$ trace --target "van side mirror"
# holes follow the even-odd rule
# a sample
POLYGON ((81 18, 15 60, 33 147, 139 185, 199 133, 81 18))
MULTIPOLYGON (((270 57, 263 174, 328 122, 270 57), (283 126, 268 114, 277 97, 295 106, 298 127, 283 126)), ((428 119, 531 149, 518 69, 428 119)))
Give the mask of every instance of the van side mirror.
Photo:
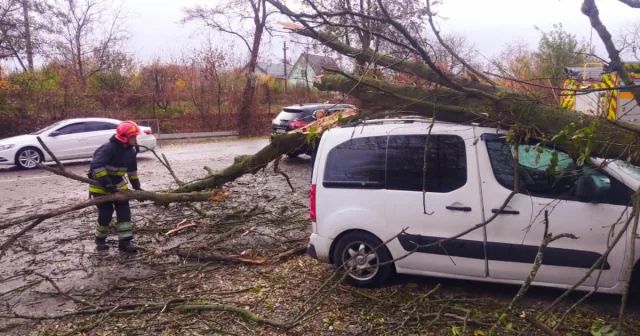
POLYGON ((576 195, 580 201, 586 202, 597 203, 602 195, 608 191, 610 187, 610 183, 608 183, 601 178, 595 174, 583 174, 579 179, 577 183, 576 189, 576 195))
POLYGON ((55 137, 60 135, 62 134, 58 131, 53 131, 47 136, 51 137, 55 137))

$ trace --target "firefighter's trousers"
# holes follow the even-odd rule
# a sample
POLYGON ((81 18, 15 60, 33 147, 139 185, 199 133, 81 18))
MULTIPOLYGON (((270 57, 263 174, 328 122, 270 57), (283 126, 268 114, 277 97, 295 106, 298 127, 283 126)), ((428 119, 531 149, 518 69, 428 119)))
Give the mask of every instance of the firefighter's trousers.
POLYGON ((97 238, 103 239, 107 237, 108 230, 108 226, 112 220, 113 213, 115 209, 117 222, 116 221, 117 234, 119 241, 124 241, 131 240, 133 236, 130 205, 128 201, 123 201, 121 202, 109 202, 97 205, 98 209, 98 220, 95 229, 96 229, 95 234, 97 238))

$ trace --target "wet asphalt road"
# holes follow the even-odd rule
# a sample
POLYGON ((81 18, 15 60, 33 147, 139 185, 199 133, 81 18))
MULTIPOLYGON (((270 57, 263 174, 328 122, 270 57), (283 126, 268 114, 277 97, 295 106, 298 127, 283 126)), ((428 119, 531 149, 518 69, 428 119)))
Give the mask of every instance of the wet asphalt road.
MULTIPOLYGON (((0 222, 5 218, 10 218, 33 212, 39 212, 88 199, 87 187, 81 183, 41 170, 22 171, 12 167, 0 166, 0 222)), ((205 176, 204 165, 216 170, 232 165, 235 156, 255 153, 268 143, 268 139, 253 139, 251 140, 228 141, 167 145, 157 148, 158 154, 166 154, 178 177, 187 181, 205 176)), ((415 282, 429 285, 443 281, 456 290, 473 292, 483 296, 502 297, 507 301, 517 290, 519 286, 509 286, 476 282, 414 277, 399 277, 398 282, 415 282)), ((143 188, 149 190, 168 189, 175 186, 172 178, 168 172, 151 153, 139 154, 138 168, 143 188)), ((529 307, 543 306, 559 295, 559 291, 550 289, 533 287, 525 301, 529 307)), ((614 295, 596 295, 588 301, 595 311, 605 312, 614 315, 617 310, 619 297, 614 295)), ((308 168, 307 158, 284 162, 284 168, 288 173, 299 169, 301 173, 295 178, 309 178, 301 171, 308 168)), ((65 163, 66 169, 80 175, 85 175, 89 164, 89 159, 65 163)), ((629 314, 640 315, 640 307, 637 302, 632 302, 629 314)), ((0 285, 0 293, 19 284, 7 284, 0 285)), ((10 260, 11 264, 19 265, 20 260, 10 260)), ((579 298, 580 294, 571 296, 574 301, 579 298)), ((10 267, 6 267, 7 275, 10 267)))
MULTIPOLYGON (((55 208, 61 205, 86 200, 88 196, 87 187, 79 182, 38 169, 26 171, 7 166, 0 166, 0 219, 17 216, 32 212, 55 208)), ((167 145, 155 149, 159 155, 164 154, 169 160, 177 176, 184 181, 188 181, 205 176, 207 172, 202 168, 207 165, 214 170, 221 169, 233 163, 233 158, 238 155, 255 153, 268 143, 268 139, 258 139, 254 140, 228 141, 167 145)), ((168 172, 151 153, 141 153, 138 157, 138 169, 143 189, 150 190, 156 190, 165 189, 173 185, 173 180, 168 172)), ((67 170, 80 175, 85 176, 89 166, 90 160, 82 160, 64 163, 67 170)))

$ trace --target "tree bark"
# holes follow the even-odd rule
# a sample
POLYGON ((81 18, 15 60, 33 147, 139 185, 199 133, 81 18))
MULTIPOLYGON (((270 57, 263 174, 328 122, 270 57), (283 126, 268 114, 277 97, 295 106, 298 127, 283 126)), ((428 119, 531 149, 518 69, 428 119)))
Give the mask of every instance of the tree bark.
POLYGON ((256 86, 255 77, 255 73, 263 29, 263 27, 258 25, 255 30, 250 59, 247 69, 246 82, 243 92, 241 105, 238 117, 238 127, 240 136, 246 136, 250 135, 250 129, 249 124, 251 120, 252 108, 253 110, 255 99, 255 90, 256 86))
POLYGON ((247 70, 247 79, 242 97, 242 102, 238 117, 238 127, 240 136, 246 136, 250 135, 250 125, 252 110, 254 106, 255 98, 255 93, 257 84, 255 81, 255 73, 261 40, 265 27, 267 18, 266 5, 265 0, 252 0, 251 4, 254 12, 254 21, 255 29, 253 37, 253 42, 250 59, 247 70))
POLYGON ((228 182, 233 180, 247 173, 254 173, 267 166, 268 163, 285 154, 292 151, 303 144, 307 136, 302 133, 290 133, 292 134, 278 135, 273 137, 270 143, 254 155, 245 155, 236 157, 233 164, 220 172, 194 182, 185 185, 173 191, 175 193, 185 193, 210 189, 217 188, 228 182))

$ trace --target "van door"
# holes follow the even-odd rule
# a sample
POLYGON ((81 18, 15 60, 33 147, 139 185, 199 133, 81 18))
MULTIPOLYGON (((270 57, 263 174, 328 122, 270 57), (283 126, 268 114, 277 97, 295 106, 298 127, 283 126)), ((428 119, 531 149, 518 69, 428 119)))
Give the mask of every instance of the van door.
MULTIPOLYGON (((474 140, 474 132, 472 127, 447 126, 443 127, 437 126, 429 136, 428 126, 416 133, 416 127, 395 129, 389 134, 387 151, 386 168, 385 212, 387 225, 396 229, 398 234, 403 228, 407 228, 406 232, 397 237, 403 255, 415 249, 416 245, 425 245, 453 236, 466 230, 483 221, 481 198, 474 140)), ((414 273, 485 277, 486 269, 484 246, 485 236, 482 228, 457 239, 445 243, 441 246, 421 248, 406 258, 396 262, 396 266, 414 273)))
MULTIPOLYGON (((524 281, 529 274, 544 233, 545 211, 549 214, 549 232, 555 235, 562 233, 573 233, 578 239, 564 238, 551 243, 544 252, 542 264, 536 276, 535 282, 562 285, 572 285, 578 282, 607 249, 609 238, 621 228, 630 209, 627 205, 633 192, 613 176, 589 166, 579 169, 567 154, 541 145, 532 142, 518 146, 520 192, 514 196, 505 209, 487 227, 487 252, 490 278, 524 281), (582 176, 591 178, 605 190, 597 202, 581 197, 577 190, 578 181, 582 176), (554 171, 549 170, 552 158, 557 154, 557 161, 554 171)), ((483 134, 478 149, 480 170, 483 188, 485 212, 488 218, 499 209, 513 189, 514 175, 513 146, 506 143, 505 138, 494 133, 483 134)), ((615 247, 606 261, 599 282, 600 288, 612 287, 616 285, 623 263, 626 243, 626 239, 615 247)), ((593 276, 583 285, 590 286, 595 284, 597 276, 593 276)))

